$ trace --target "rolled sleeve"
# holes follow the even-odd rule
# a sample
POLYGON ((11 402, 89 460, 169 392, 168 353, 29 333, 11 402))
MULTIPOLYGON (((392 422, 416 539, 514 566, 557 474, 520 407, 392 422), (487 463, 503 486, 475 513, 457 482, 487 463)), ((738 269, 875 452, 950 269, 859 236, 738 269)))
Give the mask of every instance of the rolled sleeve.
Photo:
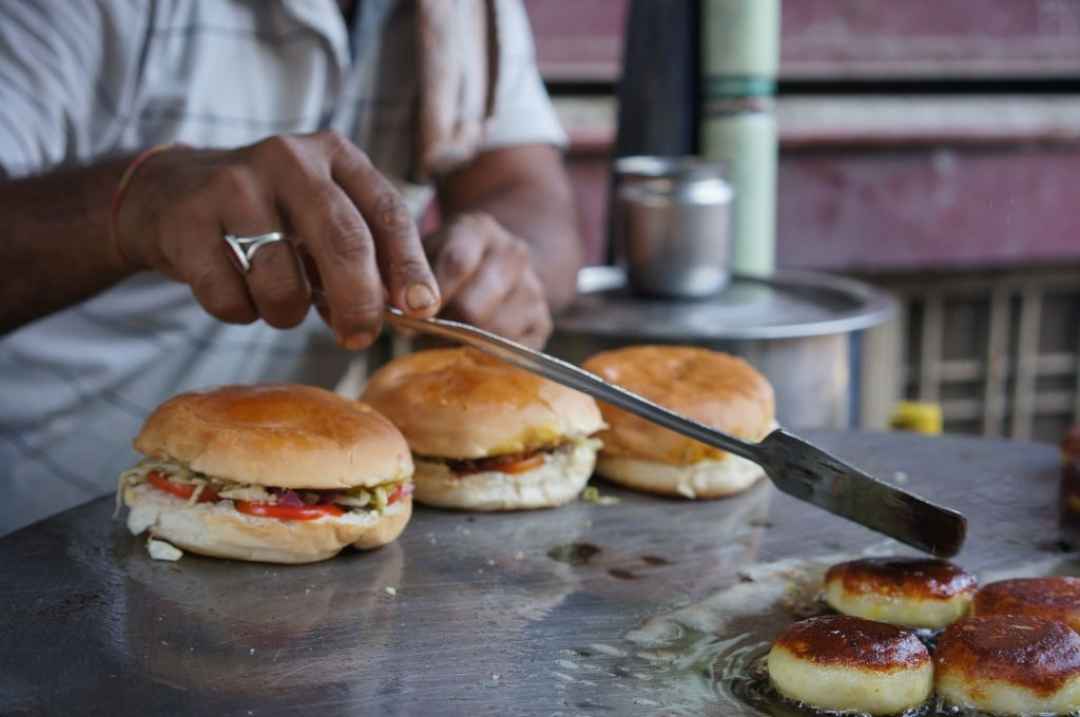
POLYGON ((497 0, 495 12, 499 39, 499 64, 493 113, 486 123, 481 148, 485 150, 524 144, 549 144, 564 148, 567 143, 567 137, 560 124, 543 84, 536 62, 534 45, 528 18, 520 0, 497 0))

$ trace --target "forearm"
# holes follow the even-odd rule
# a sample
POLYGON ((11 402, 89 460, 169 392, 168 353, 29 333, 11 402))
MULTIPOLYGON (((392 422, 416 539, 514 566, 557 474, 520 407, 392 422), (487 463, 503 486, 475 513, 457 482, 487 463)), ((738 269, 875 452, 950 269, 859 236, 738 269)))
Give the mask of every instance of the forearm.
POLYGON ((25 324, 88 298, 127 276, 130 272, 109 244, 109 219, 112 194, 129 160, 125 158, 91 167, 53 172, 46 175, 0 183, 0 333, 8 333, 25 324))
POLYGON ((465 212, 485 212, 530 246, 534 267, 542 282, 552 311, 556 312, 572 302, 576 292, 576 277, 583 261, 583 251, 571 189, 557 152, 550 147, 528 147, 487 153, 465 171, 469 177, 458 177, 458 186, 441 189, 440 199, 444 213, 450 215, 465 212))

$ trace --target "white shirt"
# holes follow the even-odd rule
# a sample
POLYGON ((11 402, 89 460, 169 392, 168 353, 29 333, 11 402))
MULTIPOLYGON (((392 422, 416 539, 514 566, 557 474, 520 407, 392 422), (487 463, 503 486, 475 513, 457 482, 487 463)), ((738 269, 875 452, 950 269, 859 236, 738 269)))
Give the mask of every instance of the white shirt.
MULTIPOLYGON (((0 171, 13 178, 174 141, 205 147, 239 147, 273 134, 309 132, 332 127, 352 138, 384 173, 396 180, 418 211, 431 192, 412 185, 416 84, 413 57, 413 4, 407 0, 362 0, 350 30, 334 0, 6 0, 0 4, 0 171)), ((136 276, 83 303, 26 325, 0 341, 0 535, 110 491, 119 472, 136 460, 130 443, 148 412, 173 393, 211 385, 290 380, 333 386, 349 359, 321 329, 313 311, 303 326, 283 333, 265 325, 235 326, 218 323, 198 308, 187 287, 147 273, 136 276)), ((485 126, 483 147, 566 142, 536 70, 531 34, 520 0, 496 0, 500 58, 494 113, 485 126)))

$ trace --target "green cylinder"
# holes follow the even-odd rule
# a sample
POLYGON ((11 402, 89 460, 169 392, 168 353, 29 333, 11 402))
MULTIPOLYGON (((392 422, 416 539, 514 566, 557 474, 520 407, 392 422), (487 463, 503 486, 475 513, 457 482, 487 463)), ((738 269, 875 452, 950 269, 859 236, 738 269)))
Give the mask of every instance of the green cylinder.
POLYGON ((731 218, 732 270, 739 273, 768 274, 775 268, 777 133, 775 118, 771 112, 742 112, 705 119, 701 126, 703 155, 709 159, 723 161, 727 166, 727 177, 734 190, 731 218))
POLYGON ((776 190, 778 139, 772 99, 779 64, 780 22, 780 0, 702 0, 701 108, 700 135, 701 155, 708 159, 725 162, 735 194, 732 206, 732 267, 735 272, 762 274, 771 273, 775 265, 776 221, 776 190))
POLYGON ((702 48, 703 76, 774 78, 778 75, 780 34, 780 0, 702 0, 702 25, 704 33, 702 48))

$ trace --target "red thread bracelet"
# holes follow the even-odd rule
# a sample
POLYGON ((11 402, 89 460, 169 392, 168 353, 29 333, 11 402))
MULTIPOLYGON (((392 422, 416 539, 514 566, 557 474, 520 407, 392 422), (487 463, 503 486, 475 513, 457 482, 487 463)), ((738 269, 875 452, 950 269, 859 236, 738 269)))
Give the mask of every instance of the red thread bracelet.
POLYGON ((110 216, 109 229, 110 241, 114 247, 116 243, 116 232, 119 210, 123 199, 133 177, 140 166, 155 155, 182 145, 175 143, 163 143, 151 147, 138 154, 128 165, 122 175, 113 194, 110 216))

